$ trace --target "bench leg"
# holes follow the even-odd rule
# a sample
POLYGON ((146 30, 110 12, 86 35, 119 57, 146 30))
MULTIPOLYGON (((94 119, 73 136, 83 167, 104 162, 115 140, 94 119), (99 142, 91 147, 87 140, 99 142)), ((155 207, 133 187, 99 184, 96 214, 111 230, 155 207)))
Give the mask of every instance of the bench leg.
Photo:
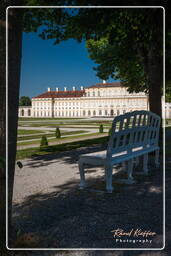
POLYGON ((82 189, 86 187, 85 176, 83 163, 79 161, 78 163, 79 167, 80 177, 80 183, 79 187, 82 189))
POLYGON ((160 164, 159 159, 159 149, 155 151, 155 166, 158 168, 160 164))
POLYGON ((139 164, 139 157, 136 157, 135 160, 135 166, 137 167, 139 164))
POLYGON ((126 172, 126 161, 125 161, 123 162, 122 162, 121 166, 122 164, 122 167, 123 172, 126 172))
POLYGON ((108 193, 112 193, 113 189, 112 182, 112 176, 113 166, 111 165, 105 165, 105 173, 106 185, 106 189, 108 193))
POLYGON ((145 175, 149 174, 148 173, 148 154, 144 154, 146 155, 143 155, 143 170, 145 175))
POLYGON ((134 181, 132 174, 133 170, 133 159, 132 159, 128 161, 128 172, 127 170, 128 177, 127 184, 131 184, 135 182, 134 181))

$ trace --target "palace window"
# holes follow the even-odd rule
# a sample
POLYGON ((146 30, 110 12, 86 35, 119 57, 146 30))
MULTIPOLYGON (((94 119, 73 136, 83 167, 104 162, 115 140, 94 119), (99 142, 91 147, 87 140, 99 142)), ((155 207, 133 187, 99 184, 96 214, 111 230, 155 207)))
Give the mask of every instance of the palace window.
POLYGON ((111 109, 110 114, 112 117, 114 114, 114 113, 113 109, 111 109))

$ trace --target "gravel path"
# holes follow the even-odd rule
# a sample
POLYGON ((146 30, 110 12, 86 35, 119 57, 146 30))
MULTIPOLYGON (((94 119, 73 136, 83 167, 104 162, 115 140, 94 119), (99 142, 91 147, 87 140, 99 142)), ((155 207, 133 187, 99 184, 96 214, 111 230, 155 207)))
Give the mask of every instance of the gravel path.
MULTIPOLYGON (((22 161, 24 166, 21 170, 16 167, 13 204, 13 222, 16 228, 20 232, 21 236, 25 234, 31 234, 37 242, 32 247, 55 248, 143 248, 158 248, 162 247, 162 224, 163 220, 162 211, 162 167, 156 170, 150 162, 150 175, 146 177, 136 174, 137 183, 133 185, 121 185, 117 184, 116 179, 125 176, 121 172, 117 173, 119 167, 115 168, 116 173, 113 178, 115 189, 112 194, 107 194, 104 187, 103 168, 89 168, 86 176, 89 180, 90 187, 82 191, 78 190, 79 176, 77 162, 79 155, 83 153, 92 152, 103 149, 99 146, 95 147, 83 148, 68 152, 61 152, 55 155, 48 155, 40 157, 36 157, 22 161), (151 242, 117 242, 111 231, 119 228, 127 231, 140 229, 144 231, 149 230, 156 233, 151 242)), ((139 173, 140 166, 135 172, 139 173)), ((22 246, 27 248, 27 244, 22 246)))

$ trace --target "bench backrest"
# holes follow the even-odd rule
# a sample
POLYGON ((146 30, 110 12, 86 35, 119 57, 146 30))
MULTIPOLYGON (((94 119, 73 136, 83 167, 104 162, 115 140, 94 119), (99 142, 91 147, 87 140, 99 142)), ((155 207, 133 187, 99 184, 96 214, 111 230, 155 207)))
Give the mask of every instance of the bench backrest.
POLYGON ((140 147, 146 148, 146 147, 158 145, 159 132, 160 126, 160 122, 161 118, 157 115, 149 111, 134 111, 132 112, 126 113, 122 115, 115 117, 112 124, 112 130, 108 145, 107 154, 108 157, 111 157, 112 154, 117 153, 124 151, 131 153, 133 149, 140 147))

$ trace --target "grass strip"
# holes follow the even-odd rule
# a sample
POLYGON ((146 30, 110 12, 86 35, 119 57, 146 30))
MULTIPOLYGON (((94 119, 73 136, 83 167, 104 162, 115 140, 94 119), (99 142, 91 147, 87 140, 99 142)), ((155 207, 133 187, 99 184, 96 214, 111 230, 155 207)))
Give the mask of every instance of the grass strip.
POLYGON ((31 134, 29 135, 41 133, 43 134, 45 132, 41 130, 30 130, 18 129, 18 130, 17 134, 20 135, 27 135, 31 134))
MULTIPOLYGON (((24 136, 18 137, 17 141, 27 140, 34 139, 39 139, 43 136, 41 135, 32 135, 30 136, 24 136)), ((84 133, 88 132, 83 130, 80 130, 76 131, 69 131, 65 132, 61 131, 61 135, 68 135, 77 134, 84 133)), ((53 133, 53 131, 50 133, 44 134, 48 137, 52 137, 54 136, 55 138, 55 130, 53 133)))
POLYGON ((37 156, 43 155, 65 151, 76 149, 82 147, 91 146, 95 146, 95 145, 107 143, 109 138, 108 136, 104 136, 104 137, 90 139, 77 141, 73 142, 66 143, 55 145, 48 146, 44 148, 40 149, 40 147, 24 149, 22 150, 18 150, 17 153, 16 158, 18 159, 22 159, 37 156))
MULTIPOLYGON (((61 143, 60 142, 65 140, 78 138, 91 136, 96 135, 102 134, 102 133, 101 133, 97 132, 97 133, 86 134, 73 136, 67 137, 57 138, 49 139, 48 142, 57 142, 61 143)), ((40 139, 35 141, 31 141, 21 142, 17 143, 17 146, 31 145, 40 144, 40 139)), ((103 133, 104 134, 108 134, 107 133, 103 133)))

